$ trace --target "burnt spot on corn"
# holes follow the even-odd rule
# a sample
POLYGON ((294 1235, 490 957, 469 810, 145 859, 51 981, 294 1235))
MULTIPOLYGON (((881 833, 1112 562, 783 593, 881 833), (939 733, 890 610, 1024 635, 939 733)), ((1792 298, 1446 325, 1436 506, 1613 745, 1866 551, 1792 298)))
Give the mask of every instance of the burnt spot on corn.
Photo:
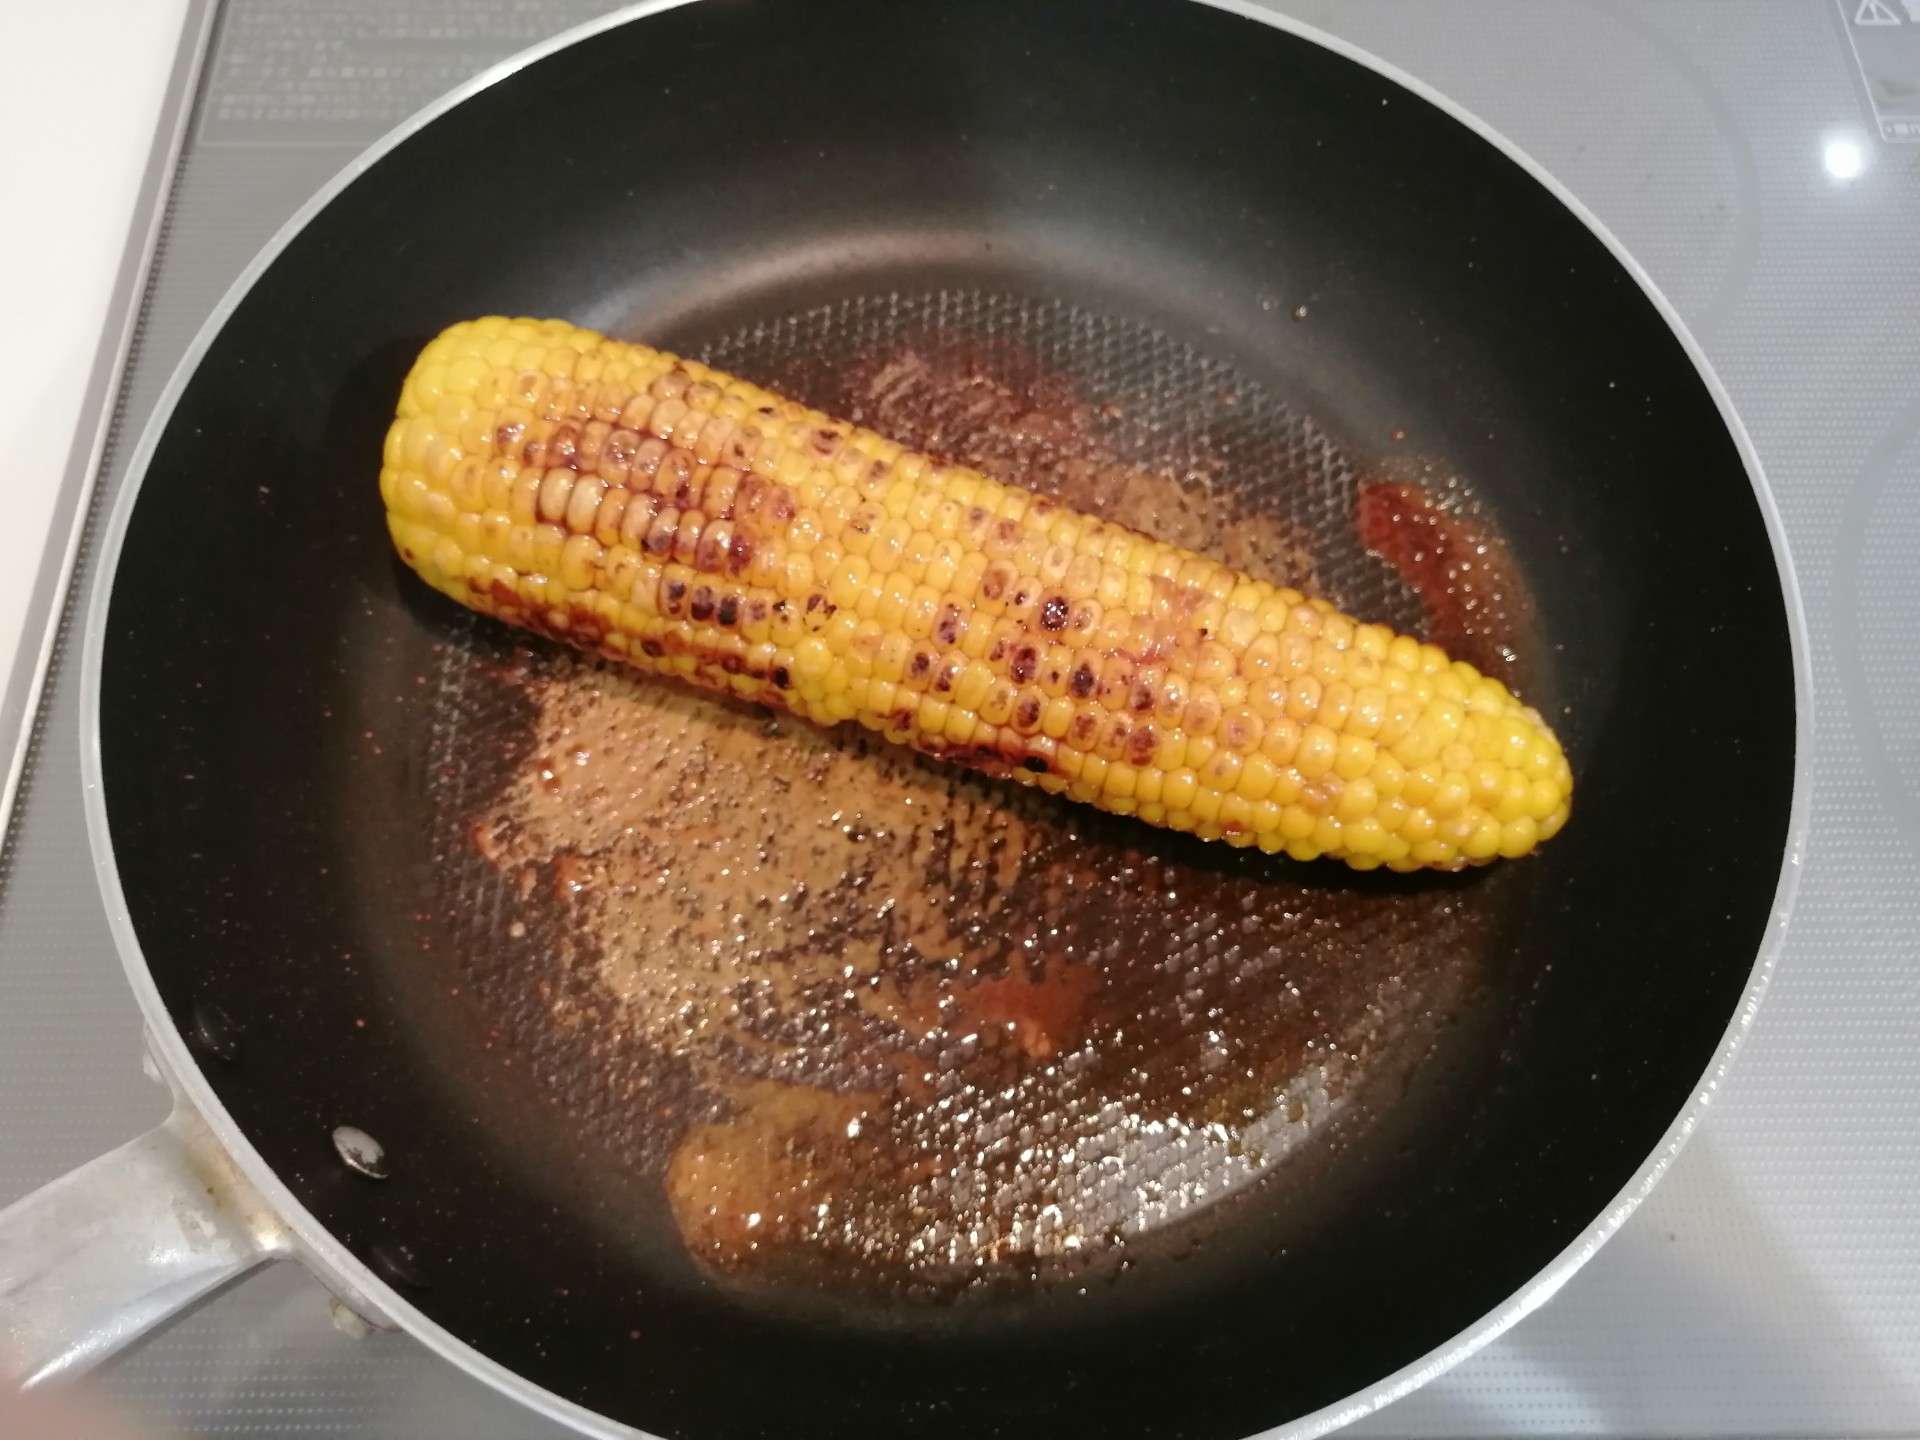
POLYGON ((715 611, 715 618, 721 626, 732 628, 739 622, 740 602, 737 596, 729 594, 722 597, 715 611))
POLYGON ((984 574, 980 583, 980 594, 988 600, 999 600, 1005 595, 1010 583, 1009 576, 1003 568, 989 567, 984 574))
POLYGON ((589 607, 577 604, 570 604, 565 612, 566 626, 570 636, 591 644, 597 644, 612 631, 613 626, 604 615, 589 607))
POLYGON ((1150 764, 1157 750, 1157 734, 1150 725, 1144 725, 1133 731, 1127 740, 1126 755, 1129 762, 1137 767, 1144 767, 1150 764))
POLYGON ((601 448, 601 462, 604 467, 624 469, 630 468, 641 443, 639 435, 631 430, 622 428, 613 430, 608 434, 601 448))
POLYGON ((1013 713, 1014 728, 1024 734, 1030 734, 1038 729, 1043 704, 1038 696, 1026 695, 1017 704, 1013 713))
POLYGON ((547 466, 578 469, 580 460, 580 426, 568 421, 557 427, 548 438, 546 445, 546 462, 547 466))
POLYGON ((723 457, 728 465, 743 471, 750 469, 757 441, 761 438, 761 431, 753 425, 745 424, 733 430, 726 438, 721 448, 723 457))
POLYGON ((1156 698, 1155 686, 1149 676, 1141 675, 1136 678, 1129 699, 1130 706, 1137 713, 1146 713, 1152 711, 1156 698))
POLYGON ((1091 697, 1098 683, 1098 678, 1088 662, 1083 661, 1073 670, 1068 682, 1068 689, 1075 698, 1084 699, 1091 697))
MULTIPOLYGON (((1005 777, 1017 770, 1032 773, 1044 773, 1052 768, 1044 757, 1028 753, 1022 746, 1001 747, 989 744, 952 742, 942 737, 917 734, 910 739, 911 746, 921 753, 939 760, 960 765, 996 777, 1005 777)), ((912 728, 914 718, 911 712, 897 712, 892 718, 896 729, 912 728)))
POLYGON ((772 670, 770 677, 772 683, 777 689, 785 691, 791 687, 791 677, 787 667, 780 665, 775 665, 772 670))
POLYGON ((595 648, 614 628, 604 617, 588 607, 577 603, 546 609, 523 609, 517 600, 510 614, 504 605, 500 611, 501 617, 549 639, 585 648, 595 648))
POLYGON ((670 447, 656 437, 648 436, 643 438, 633 457, 632 470, 636 477, 650 481, 657 475, 659 468, 670 447))
POLYGON ((710 586, 703 584, 693 589, 689 611, 690 618, 697 622, 705 622, 713 618, 717 605, 717 597, 710 586))
POLYGON ((786 674, 784 670, 770 671, 768 667, 754 664, 736 649, 721 645, 703 644, 683 633, 668 632, 660 637, 650 637, 641 643, 641 652, 650 659, 692 657, 699 673, 724 685, 729 677, 743 676, 784 686, 777 676, 786 674))
POLYGON ((959 607, 950 602, 943 606, 933 632, 936 640, 944 646, 953 646, 959 642, 962 615, 959 607))
POLYGON ((915 650, 909 664, 908 673, 909 681, 924 682, 932 672, 935 658, 931 652, 924 649, 915 650))
POLYGON ((1040 625, 1047 631, 1057 632, 1065 627, 1071 611, 1070 603, 1066 597, 1058 594, 1047 597, 1041 606, 1039 618, 1040 625))
POLYGON ((727 552, 726 567, 729 574, 735 576, 743 575, 750 566, 754 557, 755 549, 753 542, 743 531, 736 531, 732 538, 727 552))
POLYGON ((1016 684, 1026 684, 1033 679, 1038 667, 1038 653, 1033 645, 1021 645, 1014 653, 1009 666, 1009 678, 1016 684))

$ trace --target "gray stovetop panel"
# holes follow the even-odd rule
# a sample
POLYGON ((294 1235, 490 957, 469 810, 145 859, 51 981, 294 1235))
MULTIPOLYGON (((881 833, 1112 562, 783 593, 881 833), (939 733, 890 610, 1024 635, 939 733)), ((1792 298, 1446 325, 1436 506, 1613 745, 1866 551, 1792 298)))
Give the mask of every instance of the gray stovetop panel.
MULTIPOLYGON (((1920 53, 1920 0, 1297 0, 1281 8, 1383 55, 1476 111, 1554 171, 1640 258, 1700 338, 1751 431, 1784 517, 1806 600, 1816 693, 1811 842, 1790 937, 1752 1034, 1693 1142, 1641 1212, 1546 1308, 1477 1357, 1359 1427, 1370 1436, 1920 1434, 1920 676, 1911 639, 1920 608, 1920 266, 1920 144, 1898 143, 1904 53, 1920 53)), ((188 339, 260 243, 361 146, 469 72, 601 9, 593 0, 229 0, 202 88, 102 479, 105 494, 188 339)), ((76 673, 57 660, 0 877, 0 1204, 158 1121, 164 1105, 140 1069, 138 1016, 123 983, 92 882, 78 794, 76 673)), ((117 1363, 93 1382, 100 1395, 189 1437, 269 1434, 351 1440, 532 1440, 557 1433, 398 1336, 352 1341, 331 1328, 320 1290, 285 1266, 243 1284, 117 1363)))

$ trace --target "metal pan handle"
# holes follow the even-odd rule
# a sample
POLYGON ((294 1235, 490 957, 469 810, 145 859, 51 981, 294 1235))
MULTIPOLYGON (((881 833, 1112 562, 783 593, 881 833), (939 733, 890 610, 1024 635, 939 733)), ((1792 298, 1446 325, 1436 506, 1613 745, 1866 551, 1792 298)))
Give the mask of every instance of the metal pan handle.
POLYGON ((189 1106, 178 1104, 167 1120, 153 1130, 0 1211, 0 1386, 27 1388, 82 1373, 248 1270, 291 1253, 290 1236, 189 1106))

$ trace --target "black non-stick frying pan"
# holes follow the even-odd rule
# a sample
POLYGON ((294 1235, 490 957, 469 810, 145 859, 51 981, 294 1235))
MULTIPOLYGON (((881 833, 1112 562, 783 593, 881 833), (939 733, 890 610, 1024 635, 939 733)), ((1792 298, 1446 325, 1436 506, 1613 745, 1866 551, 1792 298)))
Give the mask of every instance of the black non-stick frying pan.
MULTIPOLYGON (((103 870, 136 981, 149 972, 161 1047, 302 1252, 353 1293, 500 1385, 601 1433, 1237 1436, 1330 1418, 1490 1336, 1567 1275, 1670 1156, 1737 1031, 1780 900, 1795 768, 1796 674, 1778 551, 1724 403, 1661 301, 1580 212, 1489 134, 1374 66, 1267 20, 1183 0, 709 0, 610 23, 510 69, 376 153, 284 239, 196 350, 109 541, 92 622, 103 870), (1278 517, 1298 530, 1325 589, 1418 627, 1419 599, 1353 536, 1358 496, 1381 476, 1455 482, 1508 557, 1516 682, 1556 720, 1578 775, 1574 822, 1537 857, 1464 877, 1379 878, 1261 859, 981 790, 1098 855, 1110 902, 1073 920, 1110 990, 1139 981, 1136 1012, 1170 1014, 1213 975, 1225 1028, 1307 974, 1316 1008, 1366 976, 1364 1003, 1418 1041, 1234 1197, 1140 1236, 1121 1263, 1016 1264, 980 1287, 862 1282, 838 1269, 726 1273, 693 1258, 674 1227, 651 1134, 713 1117, 696 1084, 611 1085, 640 1062, 615 1025, 552 1023, 553 954, 486 928, 502 889, 457 836, 529 754, 525 675, 567 670, 552 648, 440 604, 394 561, 374 484, 385 423, 418 346, 452 320, 491 313, 553 315, 694 354, 832 405, 896 352, 1015 390, 1042 371, 1084 403, 1112 464, 1176 470, 1202 450, 1217 463, 1183 490, 1242 524, 1278 517), (1286 972, 1285 917, 1312 912, 1345 939, 1286 972), (1141 875, 1182 877, 1188 899, 1128 908, 1141 875), (1471 972, 1431 936, 1473 914, 1471 972)), ((1134 1105, 1193 1035, 1173 1026, 1092 1102, 1134 1105)))

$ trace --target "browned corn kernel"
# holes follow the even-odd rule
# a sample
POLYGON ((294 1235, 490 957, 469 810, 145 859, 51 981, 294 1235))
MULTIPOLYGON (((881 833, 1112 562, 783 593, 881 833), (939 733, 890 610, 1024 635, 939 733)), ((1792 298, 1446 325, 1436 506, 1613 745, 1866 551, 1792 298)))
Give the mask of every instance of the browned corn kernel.
POLYGON ((453 326, 425 348, 407 379, 386 444, 380 484, 397 550, 431 585, 477 610, 623 661, 791 709, 824 725, 853 720, 925 752, 1166 826, 1308 859, 1327 854, 1359 868, 1452 868, 1525 853, 1560 830, 1570 813, 1571 771, 1549 727, 1499 683, 1409 638, 1351 620, 1325 604, 962 468, 949 467, 692 361, 557 322, 493 317, 453 326))

